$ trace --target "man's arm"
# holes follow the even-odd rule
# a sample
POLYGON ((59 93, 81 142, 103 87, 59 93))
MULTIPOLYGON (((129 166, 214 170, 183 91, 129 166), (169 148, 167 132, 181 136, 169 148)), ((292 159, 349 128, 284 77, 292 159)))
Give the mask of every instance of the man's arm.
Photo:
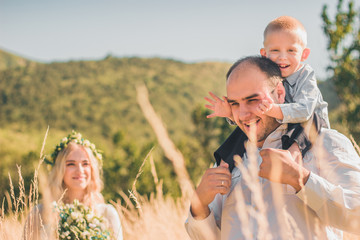
POLYGON ((360 158, 351 143, 346 137, 334 130, 323 129, 321 136, 324 141, 317 141, 313 149, 317 150, 315 153, 319 169, 319 174, 311 173, 309 178, 303 189, 296 195, 301 199, 311 208, 317 213, 321 220, 336 228, 356 234, 360 234, 360 158))
POLYGON ((217 205, 212 203, 218 193, 222 194, 226 194, 230 190, 231 182, 231 175, 228 169, 228 164, 221 160, 220 166, 215 168, 208 169, 203 176, 201 181, 195 192, 194 196, 192 197, 191 202, 189 217, 186 222, 185 226, 189 234, 192 239, 218 239, 220 232, 215 221, 214 211, 220 210, 221 204, 217 205), (211 209, 208 207, 212 205, 211 209))
POLYGON ((322 221, 333 227, 356 234, 360 234, 360 158, 353 147, 350 141, 344 136, 334 130, 327 129, 323 129, 312 150, 316 155, 311 161, 318 169, 317 173, 311 172, 304 167, 292 160, 289 152, 277 149, 263 149, 260 153, 263 159, 263 161, 260 167, 259 175, 271 181, 278 182, 291 185, 296 189, 297 195, 306 204, 315 211, 322 221), (279 172, 272 172, 271 169, 279 170, 279 172))

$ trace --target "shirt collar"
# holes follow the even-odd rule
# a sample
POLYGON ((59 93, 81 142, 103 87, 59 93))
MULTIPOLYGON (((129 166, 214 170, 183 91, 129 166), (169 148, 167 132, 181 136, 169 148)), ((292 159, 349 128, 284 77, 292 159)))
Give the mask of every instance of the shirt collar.
POLYGON ((282 124, 277 128, 266 138, 262 147, 261 148, 261 149, 270 148, 277 148, 281 149, 282 147, 282 143, 281 139, 283 135, 287 132, 287 128, 288 128, 287 124, 282 124))
POLYGON ((294 86, 301 74, 303 69, 304 69, 307 64, 304 64, 302 67, 292 74, 290 76, 286 77, 286 79, 289 83, 291 86, 292 87, 294 86))

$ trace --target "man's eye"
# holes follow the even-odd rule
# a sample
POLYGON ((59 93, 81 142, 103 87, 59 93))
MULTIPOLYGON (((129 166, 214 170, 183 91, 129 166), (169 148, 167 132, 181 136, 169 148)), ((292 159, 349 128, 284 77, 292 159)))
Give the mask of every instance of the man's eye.
POLYGON ((237 106, 239 104, 236 102, 231 102, 230 105, 233 106, 237 106))
POLYGON ((84 166, 88 166, 89 164, 89 162, 84 162, 83 164, 84 166))
POLYGON ((249 104, 253 104, 258 102, 260 100, 256 99, 249 99, 248 102, 249 104))

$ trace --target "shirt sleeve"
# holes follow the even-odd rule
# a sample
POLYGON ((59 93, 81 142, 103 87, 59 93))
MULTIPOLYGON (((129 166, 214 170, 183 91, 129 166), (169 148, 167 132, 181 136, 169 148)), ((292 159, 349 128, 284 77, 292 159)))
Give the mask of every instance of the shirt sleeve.
MULTIPOLYGON (((314 210, 323 222, 328 224, 333 227, 356 234, 360 234, 360 159, 350 141, 344 136, 333 130, 327 130, 337 134, 324 134, 322 145, 325 147, 325 151, 317 153, 318 166, 320 170, 318 174, 312 172, 307 182, 302 190, 297 193, 297 196, 307 204, 310 208, 314 210)), ((314 149, 322 149, 318 146, 315 146, 314 149)))
POLYGON ((277 120, 281 123, 299 123, 304 122, 310 119, 315 110, 316 105, 322 98, 320 90, 317 85, 314 71, 311 69, 304 68, 304 70, 301 74, 301 77, 297 81, 294 87, 294 92, 293 97, 294 103, 279 104, 283 114, 283 120, 277 120))
POLYGON ((204 219, 200 220, 196 220, 192 215, 190 209, 189 211, 188 218, 185 223, 185 227, 189 235, 192 240, 215 240, 221 238, 220 229, 219 225, 221 224, 216 220, 221 212, 221 208, 222 204, 221 203, 222 199, 218 193, 215 197, 214 201, 209 205, 210 213, 208 217, 204 219))

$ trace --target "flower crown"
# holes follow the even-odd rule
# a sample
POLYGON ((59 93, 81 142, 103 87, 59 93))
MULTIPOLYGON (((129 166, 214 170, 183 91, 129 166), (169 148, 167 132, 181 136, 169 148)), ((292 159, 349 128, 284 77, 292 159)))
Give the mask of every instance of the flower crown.
POLYGON ((100 166, 99 166, 101 169, 102 165, 102 151, 96 149, 95 144, 91 143, 89 140, 82 138, 81 134, 73 130, 72 131, 67 137, 63 138, 60 142, 55 148, 50 157, 46 156, 44 159, 45 163, 50 164, 48 165, 54 166, 55 162, 56 159, 60 151, 61 151, 67 147, 70 142, 75 142, 73 143, 79 144, 90 149, 95 157, 98 161, 100 166))

